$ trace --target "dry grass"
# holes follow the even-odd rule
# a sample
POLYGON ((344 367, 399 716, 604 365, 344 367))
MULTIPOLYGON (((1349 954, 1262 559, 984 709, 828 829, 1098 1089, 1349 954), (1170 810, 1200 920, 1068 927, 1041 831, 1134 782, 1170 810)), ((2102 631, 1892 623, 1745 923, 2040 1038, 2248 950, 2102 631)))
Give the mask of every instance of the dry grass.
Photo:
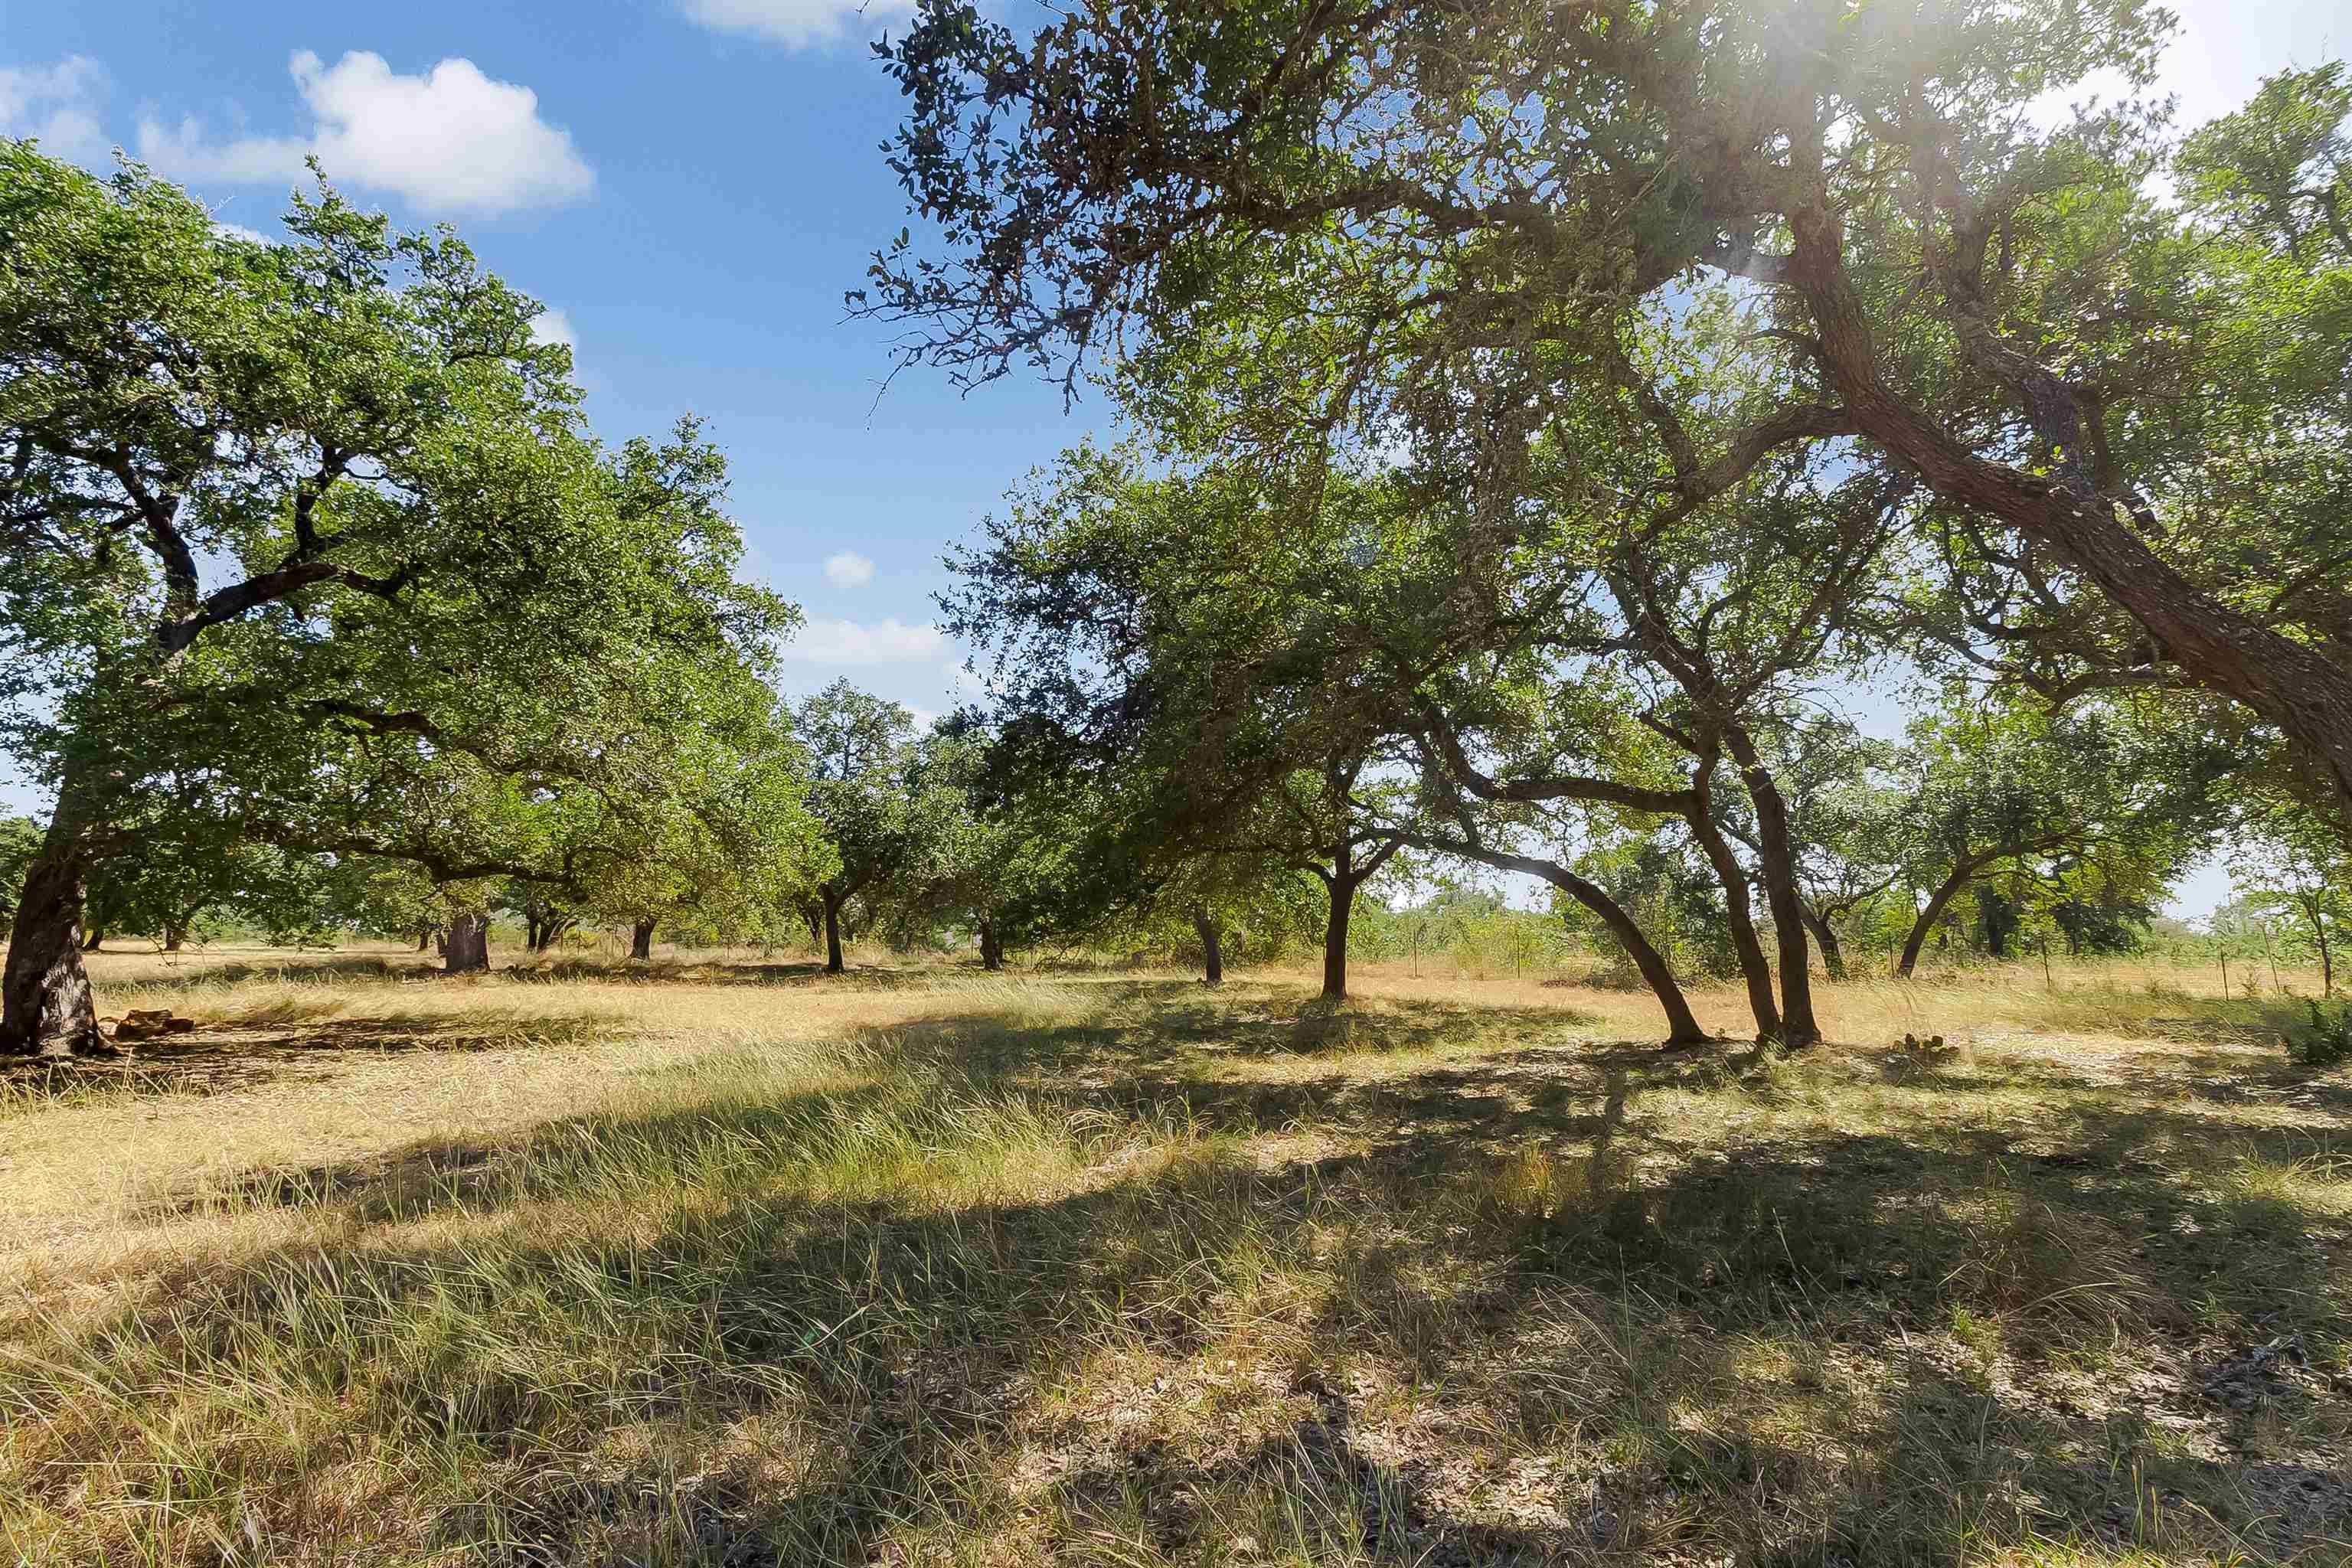
MULTIPOLYGON (((0 1089, 0 1556, 37 1563, 1167 1564, 2344 1563, 2352 1560, 2352 1084, 2284 1072, 2263 1001, 2192 997, 2169 973, 2078 972, 1831 987, 1823 1014, 1840 1047, 1790 1061, 1739 1048, 1659 1054, 1642 997, 1539 984, 1368 972, 1354 1003, 1322 1008, 1297 975, 1249 976, 1212 994, 1175 975, 1015 975, 919 967, 827 978, 742 954, 435 980, 394 952, 325 961, 100 959, 106 1005, 168 1005, 205 1026, 123 1064, 0 1089)), ((1738 996, 1701 998, 1710 1026, 1737 1027, 1738 996)))

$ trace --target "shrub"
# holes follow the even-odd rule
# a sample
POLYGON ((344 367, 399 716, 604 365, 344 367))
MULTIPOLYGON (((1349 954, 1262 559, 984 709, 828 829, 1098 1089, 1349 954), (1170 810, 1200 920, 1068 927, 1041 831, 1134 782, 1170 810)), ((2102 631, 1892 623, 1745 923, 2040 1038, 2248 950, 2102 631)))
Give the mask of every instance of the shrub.
POLYGON ((2307 1018, 2304 1023, 2288 1026, 2284 1042, 2293 1060, 2305 1068, 2320 1072, 2352 1063, 2352 1002, 2338 1002, 2330 1006, 2317 1000, 2306 1000, 2307 1018))

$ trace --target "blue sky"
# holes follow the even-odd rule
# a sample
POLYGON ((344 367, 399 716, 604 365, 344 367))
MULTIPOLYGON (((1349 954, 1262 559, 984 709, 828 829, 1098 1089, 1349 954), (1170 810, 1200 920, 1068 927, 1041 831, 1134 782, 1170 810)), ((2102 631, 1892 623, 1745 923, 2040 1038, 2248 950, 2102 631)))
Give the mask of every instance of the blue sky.
MULTIPOLYGON (((1066 415, 1055 390, 1012 378, 961 399, 931 372, 904 374, 877 400, 890 361, 883 330, 843 320, 842 292, 860 281, 868 251, 904 222, 899 193, 877 148, 894 125, 899 100, 865 45, 907 13, 904 0, 880 0, 861 11, 819 0, 410 0, 401 6, 298 5, 280 0, 0 0, 0 133, 40 135, 48 150, 103 166, 121 144, 199 194, 223 220, 268 234, 310 151, 350 193, 410 223, 452 220, 495 269, 551 306, 550 326, 571 340, 594 424, 608 439, 663 432, 681 411, 699 413, 730 455, 751 573, 803 605, 811 619, 787 666, 796 693, 842 676, 929 713, 953 703, 960 655, 929 628, 942 554, 1027 470, 1103 423, 1098 402, 1066 415)), ((2192 124, 2242 100, 2261 74, 2343 53, 2351 31, 2340 0, 2189 0, 2166 82, 2192 124)), ((2217 868, 2184 887, 2180 908, 2200 912, 2227 890, 2217 868)), ((22 787, 0 783, 0 804, 32 805, 22 787)))
POLYGON ((430 0, 368 7, 270 3, 36 5, 0 0, 0 128, 100 165, 121 144, 194 190, 225 220, 268 234, 310 149, 350 192, 409 223, 450 220, 495 269, 551 307, 551 325, 570 337, 593 424, 608 440, 665 430, 681 411, 700 413, 730 457, 751 572, 803 605, 812 620, 787 668, 795 690, 844 675, 927 712, 950 706, 958 656, 929 629, 940 555, 1008 487, 1103 416, 1098 404, 1066 418, 1057 393, 1011 380, 961 399, 936 374, 907 374, 876 401, 891 364, 883 329, 843 321, 843 291, 860 283, 868 251, 905 222, 898 191, 877 148, 894 125, 899 100, 865 46, 895 15, 853 12, 812 0, 598 0, 530 6, 430 0))

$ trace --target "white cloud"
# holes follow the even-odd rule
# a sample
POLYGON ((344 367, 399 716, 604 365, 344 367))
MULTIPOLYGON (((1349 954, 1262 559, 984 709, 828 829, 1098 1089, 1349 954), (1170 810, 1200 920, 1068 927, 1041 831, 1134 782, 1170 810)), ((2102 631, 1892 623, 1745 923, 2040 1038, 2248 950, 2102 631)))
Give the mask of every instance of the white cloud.
POLYGON ((84 163, 104 163, 111 151, 101 134, 95 105, 106 79, 99 65, 86 57, 71 56, 53 65, 42 67, 0 67, 0 135, 35 139, 49 155, 84 163))
POLYGON ((537 95, 527 86, 491 79, 465 58, 446 58, 421 76, 398 74, 377 54, 353 50, 331 68, 307 49, 292 56, 289 70, 317 121, 310 136, 249 136, 213 144, 193 117, 172 128, 150 118, 138 126, 141 158, 172 178, 256 183, 299 178, 306 156, 316 155, 331 178, 396 192, 425 210, 487 214, 558 204, 586 195, 594 174, 577 153, 569 133, 539 117, 537 95))
POLYGON ((868 626, 848 619, 812 618, 782 650, 783 657, 800 662, 848 666, 906 662, 937 658, 946 647, 943 635, 935 626, 909 625, 890 617, 868 626))
POLYGON ((265 234, 242 225, 215 218, 211 225, 214 232, 221 237, 267 245, 275 243, 265 234))
POLYGON ((558 344, 570 348, 576 347, 576 334, 567 314, 559 308, 547 307, 531 322, 530 335, 533 342, 541 345, 558 344))
POLYGON ((745 33, 799 47, 839 41, 855 27, 865 31, 883 17, 913 10, 913 0, 868 0, 862 5, 854 0, 682 0, 682 9, 691 20, 719 30, 745 33))
POLYGON ((169 178, 182 181, 203 180, 241 184, 290 182, 301 176, 308 146, 294 138, 246 137, 217 146, 206 144, 202 122, 194 117, 185 117, 173 128, 143 117, 137 127, 136 151, 140 160, 169 178))
POLYGON ((824 563, 824 572, 828 580, 837 587, 847 588, 862 587, 871 582, 875 574, 875 563, 869 558, 857 552, 845 551, 829 556, 824 563))

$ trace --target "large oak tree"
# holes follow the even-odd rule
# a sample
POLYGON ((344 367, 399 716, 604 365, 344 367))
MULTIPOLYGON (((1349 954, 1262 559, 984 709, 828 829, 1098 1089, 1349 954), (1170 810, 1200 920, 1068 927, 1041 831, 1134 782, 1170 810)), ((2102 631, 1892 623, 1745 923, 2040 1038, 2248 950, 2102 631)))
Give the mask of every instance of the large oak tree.
POLYGON ((2164 41, 2164 13, 2137 0, 1929 0, 1895 6, 1844 0, 1296 0, 1077 6, 1027 35, 959 0, 929 0, 886 58, 908 102, 892 155, 921 228, 882 253, 854 304, 914 327, 906 353, 980 381, 1032 364, 1074 381, 1089 352, 1108 353, 1159 394, 1213 404, 1233 449, 1287 452, 1345 426, 1412 444, 1421 464, 1516 507, 1528 455, 1566 407, 1605 397, 1654 428, 1673 461, 1644 503, 1665 511, 1702 503, 1777 453, 1843 441, 1977 523, 2045 609, 2091 600, 2120 607, 2138 634, 2108 648, 2106 679, 2182 681, 2227 695, 2296 742, 2325 794, 2352 802, 2352 629, 2343 618, 2341 470, 2352 360, 2352 249, 2345 246, 2344 82, 2333 65, 2274 83, 2243 115, 2176 150, 2159 112, 2126 103, 2051 126, 2037 107, 2105 68, 2144 86, 2164 41), (1736 424, 1677 418, 1673 378, 1691 356, 1638 352, 1678 333, 1709 297, 1736 305, 1749 330, 1727 348, 1770 385, 1736 424), (2168 170, 2187 199, 2170 205, 2149 192, 2168 170))
POLYGON ((196 779, 255 833, 307 852, 409 858, 442 881, 541 870, 497 828, 532 812, 436 814, 432 800, 511 793, 526 807, 560 787, 619 794, 638 786, 654 753, 691 727, 692 670, 751 668, 791 621, 789 607, 733 580, 740 540, 719 507, 724 468, 691 426, 672 441, 604 449, 584 429, 566 350, 533 340, 538 306, 490 276, 451 233, 403 235, 326 189, 292 205, 283 246, 226 236, 197 202, 134 165, 104 180, 15 142, 0 142, 0 684, 9 746, 57 790, 55 809, 26 878, 7 953, 0 1051, 69 1052, 100 1044, 78 943, 85 881, 168 785, 196 779))

